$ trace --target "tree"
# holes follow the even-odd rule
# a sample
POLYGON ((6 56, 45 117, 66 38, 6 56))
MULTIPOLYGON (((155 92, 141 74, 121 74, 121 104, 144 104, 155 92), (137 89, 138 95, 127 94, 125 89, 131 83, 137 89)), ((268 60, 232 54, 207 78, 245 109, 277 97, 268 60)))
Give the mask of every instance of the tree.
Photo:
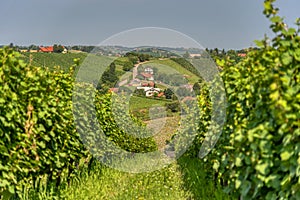
POLYGON ((124 72, 125 71, 130 71, 134 66, 132 62, 129 61, 124 63, 122 68, 124 72))
POLYGON ((36 45, 32 44, 27 48, 30 50, 38 50, 40 48, 36 45))
POLYGON ((225 49, 222 49, 222 54, 223 56, 227 54, 226 53, 225 49))
POLYGON ((219 52, 218 48, 215 48, 214 51, 217 56, 219 53, 219 52))
POLYGON ((174 102, 167 103, 164 105, 168 108, 167 109, 171 110, 171 112, 178 112, 180 109, 180 105, 178 101, 176 101, 174 102))
POLYGON ((142 62, 149 61, 150 57, 150 55, 146 54, 138 54, 139 61, 142 62))
POLYGON ((174 94, 172 90, 168 88, 164 91, 164 93, 166 97, 166 99, 172 99, 173 94, 174 94))
POLYGON ((145 89, 137 89, 133 92, 137 95, 140 96, 145 96, 146 94, 144 90, 145 89))
POLYGON ((196 95, 199 95, 200 94, 200 90, 201 88, 199 83, 197 81, 193 86, 193 90, 196 95))
POLYGON ((116 77, 116 73, 115 69, 116 67, 114 62, 110 64, 109 69, 104 72, 101 78, 102 82, 110 86, 113 86, 118 79, 117 75, 116 77))
POLYGON ((190 58, 190 55, 188 51, 187 51, 183 54, 183 58, 187 58, 185 59, 190 58))
POLYGON ((137 64, 139 60, 138 57, 130 54, 129 55, 125 55, 128 57, 129 61, 133 63, 133 64, 137 64))
POLYGON ((59 53, 63 52, 64 48, 62 45, 60 45, 54 44, 53 47, 53 52, 58 53, 59 53))

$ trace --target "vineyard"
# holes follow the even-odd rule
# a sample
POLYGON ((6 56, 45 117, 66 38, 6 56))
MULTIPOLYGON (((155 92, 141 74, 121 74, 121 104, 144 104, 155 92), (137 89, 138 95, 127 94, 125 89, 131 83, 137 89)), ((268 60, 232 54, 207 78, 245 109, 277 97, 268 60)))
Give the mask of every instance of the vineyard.
MULTIPOLYGON (((300 200, 300 34, 300 29, 287 28, 282 17, 278 16, 278 9, 274 7, 275 0, 264 0, 264 14, 271 22, 270 28, 275 34, 274 38, 266 38, 256 41, 258 48, 248 52, 246 58, 238 62, 229 57, 217 60, 227 97, 226 118, 221 137, 213 150, 203 159, 199 159, 198 152, 211 123, 212 113, 212 104, 209 92, 214 82, 201 82, 198 94, 199 116, 200 122, 193 127, 197 135, 192 145, 185 154, 174 163, 158 171, 133 174, 112 169, 96 160, 102 160, 107 151, 97 147, 104 146, 97 131, 87 132, 84 139, 80 133, 87 127, 93 130, 94 124, 98 123, 108 140, 132 155, 156 151, 161 145, 156 142, 159 138, 149 137, 137 138, 121 129, 118 123, 128 124, 130 120, 142 127, 146 126, 140 119, 131 114, 127 117, 114 116, 114 112, 121 113, 125 104, 119 103, 111 107, 114 94, 99 92, 91 83, 75 82, 74 74, 87 54, 54 54, 49 58, 50 54, 20 54, 7 47, 0 50, 0 199, 183 199, 225 199, 300 200), (89 116, 94 110, 96 121, 89 121, 89 116), (89 105, 90 93, 94 94, 92 101, 94 105, 89 105), (76 94, 83 88, 85 92, 76 94), (74 95, 79 101, 74 102, 74 95)), ((192 65, 181 59, 152 61, 158 68, 160 64, 172 65, 185 74, 190 75, 191 80, 198 81, 192 65)), ((165 105, 161 101, 153 99, 146 100, 141 104, 136 95, 132 100, 131 109, 143 108, 153 104, 165 105)), ((120 150, 108 152, 111 158, 121 155, 120 150)), ((131 131, 149 134, 143 129, 134 129, 131 131)), ((119 61, 117 68, 121 71, 122 62, 119 61)), ((300 19, 296 19, 296 25, 300 28, 300 19)))
POLYGON ((27 63, 33 65, 31 66, 35 66, 48 67, 49 69, 53 69, 58 66, 62 69, 64 70, 68 70, 70 66, 74 65, 74 59, 79 59, 80 63, 86 58, 87 54, 85 53, 69 53, 65 54, 59 53, 48 53, 38 52, 34 53, 24 52, 26 53, 22 53, 21 58, 23 60, 27 63))

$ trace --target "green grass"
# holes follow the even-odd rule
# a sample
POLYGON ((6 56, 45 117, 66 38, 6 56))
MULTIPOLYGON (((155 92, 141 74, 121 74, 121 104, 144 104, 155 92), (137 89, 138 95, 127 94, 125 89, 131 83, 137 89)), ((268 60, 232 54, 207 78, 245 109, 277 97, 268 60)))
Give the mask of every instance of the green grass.
POLYGON ((132 72, 126 72, 120 77, 119 81, 127 80, 131 80, 132 78, 132 72))
POLYGON ((167 168, 157 171, 148 173, 134 174, 123 172, 105 167, 96 166, 89 175, 85 175, 79 179, 72 182, 70 187, 66 189, 64 193, 66 194, 67 198, 71 200, 76 199, 99 199, 103 200, 108 199, 122 200, 143 199, 185 199, 186 196, 192 196, 188 191, 184 191, 182 187, 183 183, 181 179, 180 170, 177 169, 178 165, 172 165, 167 168))
POLYGON ((198 81, 199 79, 199 77, 181 66, 177 63, 169 59, 160 60, 156 59, 157 60, 153 60, 147 63, 146 65, 156 67, 160 73, 172 74, 173 73, 179 73, 183 75, 187 75, 188 77, 187 79, 189 83, 194 83, 198 81))
POLYGON ((229 196, 230 195, 224 193, 220 185, 217 184, 207 176, 207 172, 213 170, 211 169, 206 169, 205 165, 202 160, 201 160, 197 158, 191 158, 183 156, 177 161, 177 163, 182 174, 185 190, 186 190, 190 191, 193 195, 192 199, 201 200, 233 200, 233 198, 229 196))
POLYGON ((63 199, 68 200, 80 199, 81 200, 166 200, 213 200, 228 200, 232 199, 222 191, 220 187, 215 185, 212 180, 208 179, 205 173, 204 165, 202 161, 196 158, 190 158, 182 157, 176 162, 160 170, 152 172, 135 174, 123 172, 110 168, 104 166, 96 161, 89 171, 87 167, 80 170, 76 177, 72 178, 69 184, 63 184, 56 190, 53 185, 44 186, 39 184, 35 189, 24 190, 24 199, 37 200, 63 199))
POLYGON ((164 106, 166 102, 170 102, 171 101, 163 100, 153 99, 144 97, 134 96, 135 95, 131 96, 129 104, 130 104, 130 110, 136 110, 149 108, 153 106, 164 106))

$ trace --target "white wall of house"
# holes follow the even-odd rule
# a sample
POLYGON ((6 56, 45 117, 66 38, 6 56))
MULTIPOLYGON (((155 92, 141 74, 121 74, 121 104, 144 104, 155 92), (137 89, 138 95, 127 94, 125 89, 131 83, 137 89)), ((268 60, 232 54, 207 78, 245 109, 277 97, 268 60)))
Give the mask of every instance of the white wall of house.
POLYGON ((147 97, 153 96, 155 92, 156 93, 159 93, 161 91, 160 88, 146 87, 138 87, 135 89, 143 89, 145 92, 147 97))

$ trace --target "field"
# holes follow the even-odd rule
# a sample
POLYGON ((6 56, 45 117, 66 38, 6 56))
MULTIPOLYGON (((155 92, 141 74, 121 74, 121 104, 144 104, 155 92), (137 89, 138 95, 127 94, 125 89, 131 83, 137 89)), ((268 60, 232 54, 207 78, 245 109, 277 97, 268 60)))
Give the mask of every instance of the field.
POLYGON ((190 84, 197 82, 199 79, 199 77, 181 66, 177 63, 169 59, 164 59, 162 60, 156 59, 147 63, 146 65, 152 66, 158 68, 158 71, 162 73, 169 74, 178 73, 183 75, 187 75, 187 79, 190 84))
POLYGON ((56 66, 60 66, 62 69, 67 70, 74 64, 74 59, 80 59, 80 63, 82 63, 87 56, 87 53, 69 53, 65 54, 57 53, 45 53, 39 52, 35 53, 31 53, 25 52, 27 53, 22 53, 22 59, 27 63, 31 63, 31 65, 36 66, 40 66, 47 67, 51 69, 52 69, 56 66))
POLYGON ((130 99, 130 110, 135 110, 149 108, 153 106, 164 106, 165 102, 171 102, 167 100, 161 100, 148 98, 136 96, 132 96, 130 99))

